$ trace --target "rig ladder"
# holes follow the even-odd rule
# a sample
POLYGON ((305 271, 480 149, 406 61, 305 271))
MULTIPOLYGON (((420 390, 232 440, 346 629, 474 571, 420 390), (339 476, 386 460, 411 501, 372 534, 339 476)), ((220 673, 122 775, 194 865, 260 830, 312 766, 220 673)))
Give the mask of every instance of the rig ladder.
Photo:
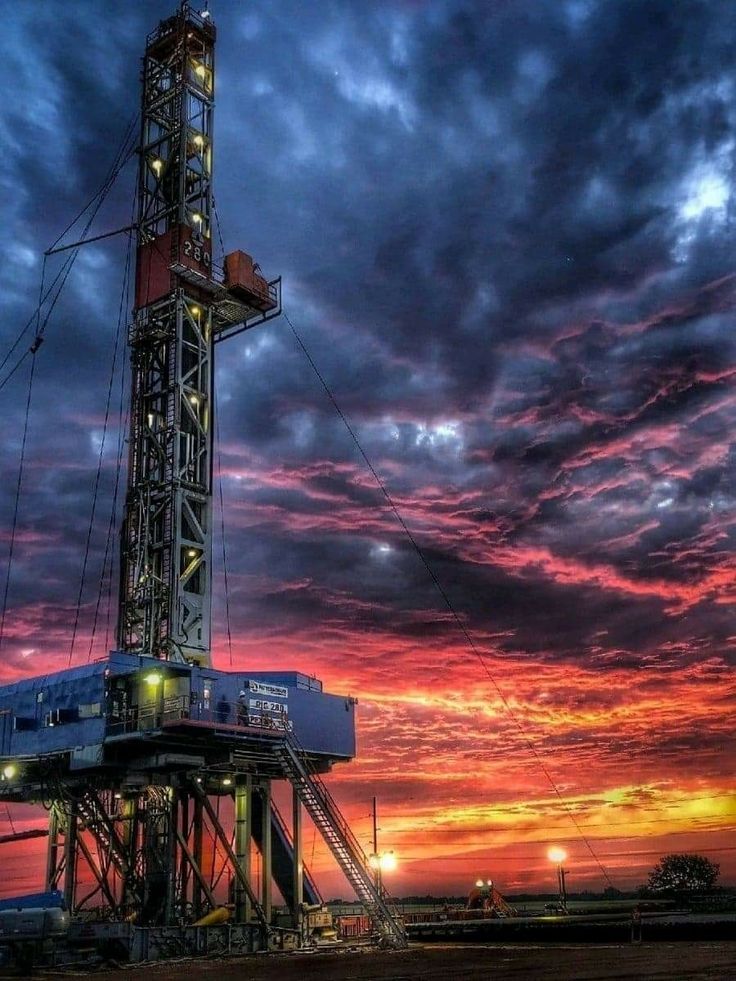
POLYGON ((321 834, 367 912, 379 937, 382 946, 400 948, 408 947, 407 935, 400 917, 384 887, 376 881, 368 859, 325 784, 308 763, 306 754, 297 741, 293 733, 288 732, 280 746, 279 755, 286 774, 315 825, 321 834))

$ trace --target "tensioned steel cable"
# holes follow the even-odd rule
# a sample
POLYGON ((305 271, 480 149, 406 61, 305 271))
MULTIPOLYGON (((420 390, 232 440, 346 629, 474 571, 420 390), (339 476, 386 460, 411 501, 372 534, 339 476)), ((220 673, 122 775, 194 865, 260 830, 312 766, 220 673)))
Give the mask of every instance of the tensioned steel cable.
MULTIPOLYGON (((229 580, 226 543, 225 520, 221 452, 220 430, 219 423, 219 413, 215 412, 216 428, 218 477, 221 524, 222 555, 224 574, 225 607, 229 657, 229 665, 233 666, 232 638, 230 613, 229 580)), ((218 209, 213 195, 212 203, 214 218, 221 251, 224 263, 225 250, 218 209)))
POLYGON ((115 531, 118 499, 122 472, 122 458, 124 450, 128 416, 125 406, 126 372, 125 358, 121 366, 118 412, 118 442, 116 454, 115 476, 99 587, 98 589, 87 661, 91 660, 97 629, 103 594, 107 585, 107 610, 105 636, 105 651, 108 647, 110 630, 110 610, 115 552, 115 531))
MULTIPOLYGON (((108 650, 112 594, 113 571, 115 556, 115 523, 119 491, 128 415, 125 405, 126 362, 123 357, 121 367, 118 412, 118 441, 116 455, 115 477, 100 579, 87 658, 88 664, 91 659, 96 635, 103 594, 107 582, 107 609, 105 639, 105 650, 108 650), (107 571, 109 557, 109 578, 107 571)), ((128 275, 125 291, 124 310, 130 310, 130 288, 132 277, 128 275)), ((137 206, 138 196, 137 187, 132 196, 131 221, 137 206)), ((130 232, 126 262, 130 260, 133 243, 133 236, 130 232)))
MULTIPOLYGON (((35 319, 37 323, 37 336, 43 335, 56 305, 61 295, 79 253, 83 240, 71 253, 62 266, 45 296, 15 340, 0 366, 1 371, 35 319), (40 324, 41 306, 52 292, 58 282, 58 287, 52 298, 42 324, 40 324)), ((115 162, 101 188, 92 200, 97 202, 83 227, 82 240, 86 236, 93 222, 122 169, 135 151, 135 144, 128 141, 123 156, 119 151, 115 162)), ((2 390, 26 357, 28 352, 24 352, 6 377, 0 383, 0 390, 2 390)), ((85 211, 89 208, 89 203, 67 229, 72 227, 85 211)), ((46 257, 44 257, 41 280, 43 289, 46 257)))
POLYGON ((32 353, 23 429, 19 466, 15 497, 6 575, 3 598, 2 609, 0 616, 0 650, 3 642, 6 615, 14 552, 24 468, 28 429, 36 359, 37 348, 32 353))
POLYGON ((486 655, 479 649, 455 608, 450 598, 404 519, 372 463, 333 393, 287 313, 282 312, 298 344, 321 384, 327 396, 343 423, 374 479, 386 502, 427 572, 471 650, 475 654, 505 709, 535 761, 549 783, 575 828, 609 885, 614 886, 610 876, 601 862, 568 803, 563 796, 554 778, 544 762, 539 751, 528 735, 484 659, 486 655))
POLYGON ((221 530, 222 556, 224 576, 225 607, 229 657, 229 665, 233 666, 232 638, 230 611, 228 565, 227 557, 225 524, 225 516, 223 486, 219 414, 215 411, 217 448, 217 460, 221 530))
POLYGON ((212 201, 213 212, 215 219, 215 224, 218 236, 223 263, 225 256, 225 248, 222 235, 221 224, 214 195, 212 201))
POLYGON ((76 216, 60 234, 49 248, 54 249, 64 237, 74 226, 91 206, 110 182, 115 180, 119 172, 132 155, 131 149, 135 151, 135 146, 129 147, 131 140, 136 140, 137 132, 137 123, 140 116, 140 110, 132 116, 125 130, 112 163, 102 184, 98 190, 76 216))
MULTIPOLYGON (((42 285, 41 294, 39 303, 26 324, 22 329, 16 339, 0 364, 0 371, 4 368, 13 353, 23 338, 30 327, 36 322, 36 329, 40 331, 40 312, 45 302, 51 295, 68 264, 73 261, 73 255, 70 254, 65 260, 45 293, 43 293, 43 285, 45 274, 45 269, 46 257, 44 256, 41 281, 42 285)), ((7 377, 0 385, 1 389, 7 380, 7 377)))
POLYGON ((7 818, 10 825, 12 834, 15 835, 16 831, 15 827, 9 807, 7 803, 5 803, 5 809, 7 814, 7 818))
POLYGON ((115 335, 102 434, 98 456, 97 468, 93 490, 92 503, 87 533, 73 628, 68 658, 68 663, 71 667, 80 617, 83 594, 97 504, 112 398, 118 354, 125 316, 125 307, 131 263, 132 238, 129 240, 119 304, 117 329, 115 335))
MULTIPOLYGON (((130 157, 134 148, 128 146, 131 138, 131 126, 129 125, 122 140, 112 164, 99 189, 57 238, 50 248, 54 248, 97 200, 102 195, 106 195, 109 186, 116 178, 119 172, 130 157), (121 162, 121 153, 124 157, 121 162)), ((45 294, 43 289, 47 256, 44 255, 38 305, 28 321, 22 329, 0 364, 0 370, 2 370, 27 331, 35 320, 37 325, 37 331, 40 330, 40 313, 44 303, 52 293, 58 282, 69 266, 73 265, 77 253, 73 251, 65 260, 45 294)), ((99 210, 99 203, 94 214, 99 210)), ((90 228, 88 224, 84 233, 90 228)))
MULTIPOLYGON (((106 610, 105 643, 105 650, 109 650, 113 601, 112 595, 114 578, 114 569, 116 560, 118 537, 115 533, 117 525, 116 519, 117 515, 117 496, 119 492, 120 478, 122 474, 122 459, 125 448, 126 438, 129 422, 129 412, 126 408, 123 416, 121 403, 121 416, 123 420, 120 434, 117 463, 115 495, 112 504, 108 534, 111 545, 109 568, 107 583, 106 610)), ((125 369, 121 384, 121 401, 125 396, 125 369)))

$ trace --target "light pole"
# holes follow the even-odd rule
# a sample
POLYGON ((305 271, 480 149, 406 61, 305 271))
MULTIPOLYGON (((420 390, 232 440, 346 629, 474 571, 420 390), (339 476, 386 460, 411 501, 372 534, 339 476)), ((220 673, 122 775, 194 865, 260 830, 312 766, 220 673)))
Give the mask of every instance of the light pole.
POLYGON ((373 839, 373 851, 369 858, 370 867, 374 870, 376 888, 380 894, 382 887, 382 873, 385 871, 391 871, 395 869, 397 865, 396 858, 393 851, 379 852, 378 847, 377 801, 375 795, 372 799, 373 839))
POLYGON ((555 863, 557 868, 557 872, 559 896, 559 904, 561 912, 567 912, 567 900, 565 879, 566 871, 563 865, 567 858, 567 854, 566 850, 558 846, 553 846, 548 851, 548 856, 549 860, 555 863))

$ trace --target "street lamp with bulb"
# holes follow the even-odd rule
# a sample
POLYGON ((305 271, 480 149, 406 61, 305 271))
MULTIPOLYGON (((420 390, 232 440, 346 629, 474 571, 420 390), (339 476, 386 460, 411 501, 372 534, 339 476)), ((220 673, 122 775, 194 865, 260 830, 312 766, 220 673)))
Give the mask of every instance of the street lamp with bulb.
POLYGON ((565 879, 566 871, 563 865, 567 858, 567 854, 566 850, 558 846, 554 846, 549 849, 547 854, 550 861, 554 862, 557 867, 557 871, 559 895, 559 907, 562 912, 567 912, 567 899, 565 879))
POLYGON ((381 852, 383 853, 374 852, 369 857, 369 861, 370 867, 374 870, 376 886, 379 892, 382 886, 382 876, 385 871, 389 872, 394 871, 397 867, 397 860, 393 851, 381 852))
POLYGON ((393 851, 380 852, 378 846, 378 829, 377 806, 377 799, 374 795, 372 802, 373 834, 373 851, 369 857, 369 861, 370 867, 374 870, 376 887, 379 893, 382 887, 382 873, 385 871, 394 871, 397 866, 397 860, 393 851))

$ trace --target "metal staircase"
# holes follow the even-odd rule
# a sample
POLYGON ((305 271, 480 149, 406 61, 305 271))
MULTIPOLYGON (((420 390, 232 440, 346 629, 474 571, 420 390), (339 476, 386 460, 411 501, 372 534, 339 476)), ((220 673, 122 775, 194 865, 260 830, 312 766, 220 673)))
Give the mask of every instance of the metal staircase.
POLYGON ((287 777, 294 787, 300 799, 367 912, 383 946, 401 948, 408 947, 407 934, 399 915, 383 886, 376 883, 366 855, 322 780, 309 764, 306 754, 299 745, 293 733, 288 733, 277 750, 287 777))
POLYGON ((129 867, 123 844, 107 812, 105 805, 94 790, 88 789, 77 800, 77 812, 82 824, 92 835, 96 842, 101 854, 106 855, 121 877, 128 878, 132 871, 129 867))
MULTIPOLYGON (((56 803, 55 808, 55 821, 57 829, 65 836, 85 830, 91 835, 97 849, 97 858, 83 838, 77 838, 77 844, 102 892, 113 910, 119 909, 119 902, 115 895, 115 889, 106 869, 106 865, 115 872, 135 901, 140 901, 142 893, 140 882, 135 870, 130 864, 125 847, 115 827, 104 800, 93 789, 87 789, 81 794, 67 801, 66 806, 56 803)), ((55 868, 50 868, 46 880, 53 885, 57 883, 64 869, 63 861, 55 868)))

